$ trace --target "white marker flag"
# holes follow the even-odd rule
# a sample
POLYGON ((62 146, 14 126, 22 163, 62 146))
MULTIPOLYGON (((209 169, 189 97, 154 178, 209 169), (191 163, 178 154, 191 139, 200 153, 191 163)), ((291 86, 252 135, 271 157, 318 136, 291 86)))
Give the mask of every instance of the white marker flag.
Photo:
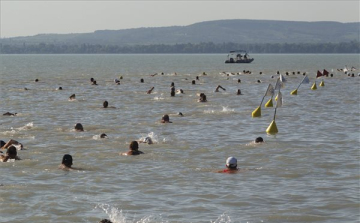
POLYGON ((280 74, 280 82, 285 83, 286 81, 286 80, 282 74, 280 74))
POLYGON ((282 103, 283 97, 282 99, 282 94, 280 91, 277 96, 278 99, 277 100, 276 108, 282 107, 282 103))
POLYGON ((305 83, 303 84, 308 84, 310 82, 308 76, 305 76, 302 82, 300 83, 302 84, 305 83))
POLYGON ((266 92, 265 96, 273 96, 274 94, 274 89, 272 85, 270 83, 269 85, 266 92))
POLYGON ((280 88, 283 88, 283 85, 282 85, 280 80, 279 77, 275 85, 275 90, 280 90, 280 88))

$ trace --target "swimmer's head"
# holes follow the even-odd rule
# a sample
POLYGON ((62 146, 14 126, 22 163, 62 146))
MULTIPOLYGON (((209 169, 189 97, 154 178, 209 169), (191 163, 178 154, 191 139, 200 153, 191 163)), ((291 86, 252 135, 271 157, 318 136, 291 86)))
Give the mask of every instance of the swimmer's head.
POLYGON ((194 79, 193 81, 192 79, 192 84, 195 85, 196 84, 194 79))
POLYGON ((58 90, 63 90, 62 87, 59 87, 58 90))
POLYGON ((99 223, 112 223, 110 220, 106 219, 102 219, 99 223))
POLYGON ((90 78, 90 82, 93 82, 94 80, 94 78, 90 78))
POLYGON ((0 140, 0 148, 4 146, 6 143, 2 140, 0 140))
POLYGON ((67 154, 66 153, 63 157, 62 162, 63 165, 67 167, 71 167, 73 164, 73 160, 71 155, 67 154))
POLYGON ((129 149, 132 151, 137 151, 139 147, 138 142, 136 141, 132 141, 129 146, 129 149))
POLYGON ((179 116, 183 116, 182 112, 179 112, 178 114, 179 116))
POLYGON ((40 80, 36 79, 35 78, 35 82, 38 82, 40 80))
POLYGON ((141 83, 144 83, 144 79, 142 77, 140 80, 141 83))
POLYGON ((237 167, 237 159, 234 157, 228 157, 226 161, 226 167, 227 167, 231 169, 236 169, 237 167))
POLYGON ((145 137, 143 141, 143 143, 153 144, 151 143, 153 143, 151 138, 149 137, 145 137))
POLYGON ((262 137, 258 137, 255 139, 255 143, 260 143, 264 142, 262 137))
POLYGON ((15 159, 17 155, 17 150, 15 146, 10 146, 7 150, 6 154, 8 155, 10 159, 15 159))
POLYGON ((77 123, 74 128, 75 128, 76 131, 84 131, 83 127, 81 123, 77 123))
POLYGON ((165 114, 162 118, 162 122, 170 122, 169 115, 165 114))
POLYGON ((108 101, 104 101, 103 103, 103 107, 106 108, 108 107, 108 101))
POLYGON ((108 138, 108 136, 104 133, 103 132, 100 136, 100 138, 108 138))
POLYGON ((257 83, 261 83, 261 80, 257 80, 257 83))
POLYGON ((71 98, 71 100, 76 98, 76 96, 77 95, 73 94, 69 97, 70 100, 71 98))

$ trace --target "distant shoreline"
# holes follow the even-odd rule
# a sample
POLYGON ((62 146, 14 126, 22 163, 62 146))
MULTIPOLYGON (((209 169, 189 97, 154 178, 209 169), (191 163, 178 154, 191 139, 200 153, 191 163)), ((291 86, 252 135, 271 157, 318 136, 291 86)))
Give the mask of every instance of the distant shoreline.
POLYGON ((203 43, 193 43, 169 45, 162 44, 142 45, 121 46, 115 45, 108 45, 76 44, 47 44, 43 43, 35 44, 28 44, 25 42, 22 44, 8 44, 0 43, 0 54, 226 54, 232 50, 243 49, 252 54, 360 54, 360 41, 350 41, 352 42, 328 43, 267 43, 251 44, 227 43, 215 44, 211 42, 203 43))

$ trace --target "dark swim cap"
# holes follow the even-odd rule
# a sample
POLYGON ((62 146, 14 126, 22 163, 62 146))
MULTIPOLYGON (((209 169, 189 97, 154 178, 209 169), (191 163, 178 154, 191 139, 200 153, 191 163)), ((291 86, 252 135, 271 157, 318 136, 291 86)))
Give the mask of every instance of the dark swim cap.
POLYGON ((72 157, 72 156, 68 154, 65 154, 63 157, 62 163, 65 164, 72 164, 72 160, 73 162, 72 157))
POLYGON ((4 146, 6 143, 2 140, 0 140, 0 148, 4 146))
POLYGON ((264 142, 262 137, 257 137, 255 140, 256 143, 259 143, 264 142))

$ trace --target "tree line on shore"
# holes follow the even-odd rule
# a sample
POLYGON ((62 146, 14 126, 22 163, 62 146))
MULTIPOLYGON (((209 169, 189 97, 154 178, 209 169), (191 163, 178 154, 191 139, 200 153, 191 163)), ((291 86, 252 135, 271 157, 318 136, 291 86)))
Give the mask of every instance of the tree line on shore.
POLYGON ((266 43, 250 44, 232 43, 232 42, 216 44, 211 42, 203 43, 194 43, 167 45, 163 44, 141 45, 122 46, 114 45, 105 45, 77 44, 73 45, 61 44, 47 44, 43 43, 37 44, 27 44, 25 43, 16 45, 14 44, 0 44, 0 54, 152 54, 203 53, 227 53, 232 50, 246 50, 251 53, 295 53, 309 53, 332 54, 330 53, 359 54, 360 52, 360 41, 350 41, 352 42, 330 43, 266 43))

